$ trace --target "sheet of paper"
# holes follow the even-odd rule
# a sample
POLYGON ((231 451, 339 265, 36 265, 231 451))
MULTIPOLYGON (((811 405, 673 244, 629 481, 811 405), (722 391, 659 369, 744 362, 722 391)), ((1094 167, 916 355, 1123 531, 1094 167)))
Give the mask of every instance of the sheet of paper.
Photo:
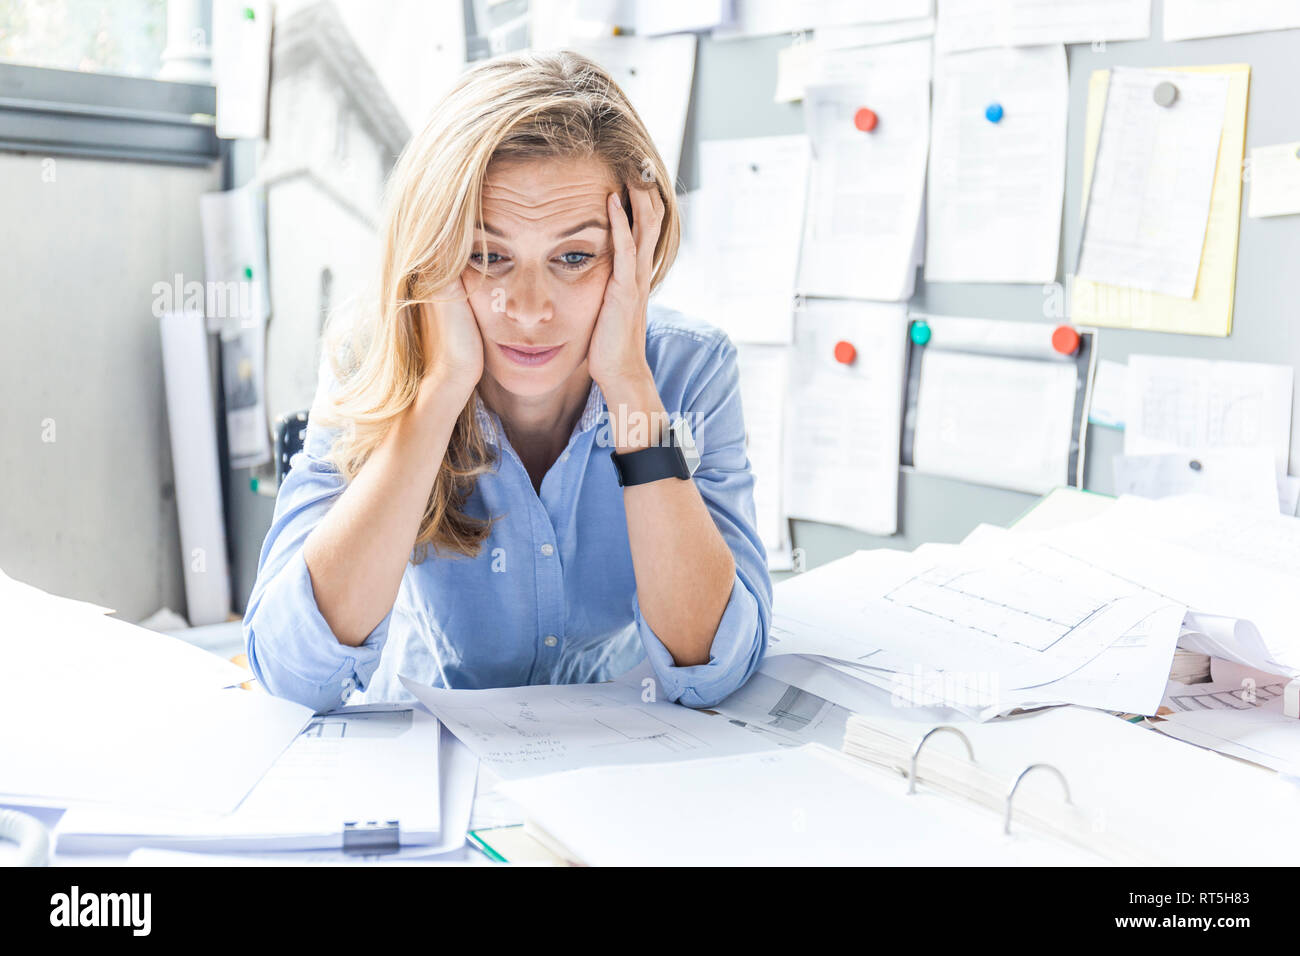
POLYGON ((265 327, 270 311, 265 221, 261 188, 251 185, 228 191, 203 194, 200 198, 200 218, 203 230, 206 288, 205 307, 208 331, 221 333, 228 450, 232 467, 250 467, 267 461, 271 455, 265 395, 265 327))
POLYGON ((902 19, 879 23, 853 23, 840 26, 817 27, 814 41, 822 51, 827 51, 900 42, 934 36, 936 18, 930 15, 908 19, 902 19))
POLYGON ((1255 218, 1295 214, 1300 214, 1300 142, 1251 148, 1248 169, 1249 196, 1248 215, 1255 218))
POLYGON ((1295 568, 1300 566, 1300 519, 1237 507, 1215 499, 1189 495, 1155 500, 1123 496, 1095 519, 1054 529, 1047 540, 1054 547, 1098 565, 1199 612, 1249 624, 1258 630, 1271 659, 1245 662, 1279 674, 1300 670, 1300 636, 1294 624, 1300 617, 1300 594, 1295 587, 1295 568))
POLYGON ((949 351, 927 346, 923 353, 919 393, 917 398, 912 462, 918 471, 1039 494, 1073 481, 1070 462, 1078 381, 1074 363, 949 351))
POLYGON ((1064 46, 1056 45, 1027 48, 1001 48, 938 57, 936 63, 932 146, 929 168, 925 265, 926 281, 1051 283, 1056 280, 1065 166, 1068 84, 1064 46), (986 109, 995 103, 1004 110, 997 123, 986 118, 986 109))
POLYGON ((1089 424, 1120 429, 1125 427, 1125 415, 1128 398, 1128 369, 1126 364, 1107 359, 1100 359, 1096 366, 1090 397, 1088 417, 1089 424))
MULTIPOLYGON (((996 703, 980 712, 981 719, 987 719, 1016 707, 1024 708, 1063 703, 1123 713, 1154 714, 1160 704, 1187 611, 1183 604, 1167 602, 1156 608, 1080 668, 1057 680, 1030 688, 1001 690, 996 703)), ((963 540, 963 547, 979 547, 1012 556, 1029 568, 1051 571, 1075 584, 1089 586, 1095 593, 1136 594, 1143 592, 1098 566, 1069 559, 1053 549, 1024 548, 1017 531, 981 524, 963 540)))
POLYGON ((844 51, 851 55, 841 76, 822 63, 804 93, 804 114, 814 156, 798 283, 800 293, 811 296, 899 301, 910 298, 915 285, 917 232, 921 219, 929 136, 929 40, 844 51), (873 130, 859 129, 866 110, 876 117, 873 130))
POLYGON ((733 0, 659 0, 653 4, 640 3, 635 5, 635 27, 637 35, 649 37, 666 34, 708 31, 730 21, 733 0))
POLYGON ((57 851, 76 853, 147 846, 200 850, 295 850, 341 847, 345 821, 398 820, 403 844, 432 845, 441 842, 440 769, 440 725, 434 717, 410 706, 385 708, 343 708, 313 719, 232 813, 222 815, 141 813, 130 808, 94 810, 74 807, 65 814, 55 830, 57 851))
POLYGON ((858 24, 851 27, 823 30, 811 38, 800 36, 789 46, 778 51, 775 102, 791 102, 803 99, 808 85, 853 83, 865 81, 882 61, 886 67, 896 64, 903 70, 931 73, 931 36, 933 17, 918 21, 900 21, 881 24, 858 24), (888 44, 899 46, 901 50, 878 48, 888 44))
POLYGON ((733 0, 734 9, 731 21, 713 30, 713 38, 722 40, 815 30, 819 34, 827 28, 849 28, 862 24, 892 26, 896 21, 931 17, 934 0, 903 0, 893 3, 872 2, 864 3, 860 0, 823 0, 817 3, 792 3, 787 0, 733 0))
POLYGON ((906 333, 906 309, 901 305, 809 299, 796 317, 795 342, 791 357, 788 423, 788 482, 784 499, 788 515, 806 520, 842 525, 872 534, 887 535, 896 533, 898 516, 898 458, 906 333))
POLYGON ((219 138, 264 138, 267 134, 267 113, 272 21, 272 5, 270 0, 247 0, 243 2, 221 0, 211 5, 212 27, 212 67, 217 103, 216 131, 219 138))
POLYGON ((799 865, 1015 863, 1092 863, 1092 855, 1026 831, 1009 840, 1002 834, 996 814, 928 792, 905 795, 896 774, 872 768, 815 743, 774 752, 644 767, 592 768, 507 783, 504 788, 548 834, 589 865, 799 865))
POLYGON ((1274 512, 1279 509, 1279 491, 1273 457, 1269 448, 1261 447, 1184 453, 1129 455, 1116 456, 1113 460, 1115 494, 1132 494, 1152 499, 1181 494, 1201 494, 1233 502, 1244 507, 1274 512))
POLYGON ((642 35, 575 40, 567 47, 594 60, 607 70, 631 102, 647 129, 675 184, 677 179, 694 72, 696 38, 691 35, 656 37, 642 35))
POLYGON ((1300 477, 1288 475, 1278 475, 1279 506, 1282 514, 1288 516, 1296 516, 1298 504, 1300 506, 1300 477))
POLYGON ((1038 686, 1075 672, 1156 610, 1174 603, 1053 548, 1035 543, 1009 553, 972 548, 941 552, 941 557, 879 549, 863 551, 777 583, 768 654, 813 654, 905 676, 943 674, 951 694, 944 706, 995 704, 1003 691, 1038 686))
POLYGON ((938 6, 937 46, 944 52, 990 47, 1064 43, 1090 43, 1147 38, 1150 34, 1150 0, 974 0, 941 0, 938 6))
POLYGON ((809 145, 807 137, 800 135, 702 142, 699 147, 700 173, 699 211, 704 248, 710 250, 700 291, 707 293, 696 312, 725 330, 734 342, 790 343, 793 305, 809 168, 809 145))
POLYGON ((1218 0, 1165 0, 1163 7, 1163 40, 1170 41, 1295 28, 1300 28, 1300 5, 1293 0, 1245 0, 1241 2, 1222 2, 1218 0))
POLYGON ((1190 299, 1195 293, 1205 238, 1228 91, 1227 77, 1118 67, 1112 70, 1096 163, 1090 186, 1078 272, 1080 278, 1190 299), (1157 103, 1157 94, 1172 83, 1177 98, 1168 106, 1157 103))
POLYGON ((1294 371, 1291 366, 1149 355, 1132 355, 1129 359, 1129 394, 1124 449, 1130 455, 1260 447, 1270 449, 1279 475, 1288 473, 1294 371))
POLYGON ((849 711, 817 695, 761 673, 756 673, 739 689, 713 708, 732 722, 782 747, 798 746, 810 742, 818 742, 836 751, 842 747, 845 726, 849 711))
MULTIPOLYGON (((1250 70, 1248 65, 1180 68, 1174 72, 1185 74, 1208 73, 1227 75, 1229 83, 1225 120, 1215 169, 1213 190, 1195 294, 1191 300, 1141 289, 1106 284, 1075 276, 1067 277, 1071 295, 1071 317, 1076 324, 1190 334, 1225 336, 1231 333, 1234 298, 1241 195, 1241 165, 1243 157, 1250 70)), ((1110 70, 1096 70, 1090 78, 1085 142, 1082 207, 1087 209, 1088 195, 1107 98, 1110 70)))
POLYGON ((401 682, 495 773, 507 780, 600 764, 625 763, 659 763, 754 751, 772 747, 772 743, 731 724, 724 718, 656 699, 652 677, 644 684, 622 680, 597 684, 549 685, 473 690, 453 690, 431 687, 402 675, 401 682))
POLYGON ((741 391, 746 429, 746 447, 750 468, 755 477, 754 502, 759 533, 769 554, 769 568, 775 556, 778 565, 790 548, 789 523, 785 512, 786 413, 789 364, 789 350, 783 346, 738 345, 741 391))

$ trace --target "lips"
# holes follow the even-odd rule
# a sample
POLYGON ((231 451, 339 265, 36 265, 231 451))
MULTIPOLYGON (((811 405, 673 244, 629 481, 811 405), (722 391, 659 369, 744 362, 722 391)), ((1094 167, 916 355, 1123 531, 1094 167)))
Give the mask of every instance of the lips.
POLYGON ((544 364, 554 357, 563 346, 545 346, 509 345, 497 343, 499 348, 505 356, 515 364, 523 366, 538 366, 544 364))

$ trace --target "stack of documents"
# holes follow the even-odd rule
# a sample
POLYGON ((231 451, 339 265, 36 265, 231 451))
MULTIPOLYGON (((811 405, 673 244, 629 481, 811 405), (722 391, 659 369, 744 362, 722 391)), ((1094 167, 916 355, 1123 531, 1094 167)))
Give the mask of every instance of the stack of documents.
POLYGON ((237 689, 249 672, 192 645, 112 618, 84 604, 51 596, 0 574, 0 604, 7 611, 0 629, 0 650, 9 672, 22 677, 10 682, 0 706, 0 722, 22 730, 0 736, 0 802, 61 808, 84 803, 223 813, 233 810, 310 720, 311 709, 291 701, 237 689))
POLYGON ((1163 733, 1195 745, 1255 763, 1294 777, 1300 777, 1300 721, 1283 713, 1284 693, 1289 679, 1214 658, 1210 682, 1190 684, 1170 680, 1160 719, 1152 722, 1163 733))
POLYGON ((909 553, 882 549, 861 552, 777 584, 767 674, 790 681, 790 677, 771 668, 770 658, 794 654, 817 657, 839 673, 888 691, 904 706, 941 706, 986 719, 1016 707, 1066 702, 1153 714, 1163 693, 1185 606, 1040 541, 993 528, 983 528, 963 545, 925 545, 909 553))
POLYGON ((141 847, 199 851, 272 851, 338 849, 417 847, 431 853, 462 846, 474 789, 476 761, 450 734, 441 740, 439 721, 418 709, 392 704, 341 708, 314 719, 233 813, 223 815, 134 812, 120 809, 74 808, 65 813, 55 830, 56 850, 61 853, 121 852, 141 847))

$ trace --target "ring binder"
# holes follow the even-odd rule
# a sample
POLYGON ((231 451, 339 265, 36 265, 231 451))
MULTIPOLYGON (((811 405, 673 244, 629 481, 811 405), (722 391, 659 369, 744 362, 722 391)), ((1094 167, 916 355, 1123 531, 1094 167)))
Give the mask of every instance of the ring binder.
POLYGON ((974 763, 973 747, 965 734, 955 727, 948 725, 940 725, 932 728, 923 735, 912 752, 908 777, 909 781, 908 794, 913 795, 915 791, 919 753, 931 736, 941 731, 947 731, 955 734, 961 738, 966 747, 969 759, 974 763))
POLYGON ((390 820, 383 823, 372 821, 361 822, 349 821, 344 823, 342 835, 343 844, 342 849, 345 854, 361 855, 394 852, 400 849, 400 829, 398 820, 390 820))
POLYGON ((1045 763, 1037 763, 1026 766, 1016 778, 1009 791, 1005 801, 1004 834, 1010 835, 1011 831, 1011 826, 1013 799, 1018 788, 1024 777, 1034 770, 1043 769, 1052 771, 1060 781, 1065 792, 1065 803, 1072 805, 1069 785, 1063 773, 1053 765, 1045 763))

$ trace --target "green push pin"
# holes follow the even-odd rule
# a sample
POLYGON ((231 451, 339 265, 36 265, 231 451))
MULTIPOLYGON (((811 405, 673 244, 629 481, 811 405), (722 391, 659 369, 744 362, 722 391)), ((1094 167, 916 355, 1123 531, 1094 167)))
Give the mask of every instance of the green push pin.
POLYGON ((926 321, 922 320, 917 320, 912 323, 910 330, 910 337, 912 342, 920 346, 924 346, 930 341, 932 333, 931 329, 926 321))
POLYGON ((253 277, 253 270, 251 266, 245 266, 244 273, 245 279, 251 281, 253 277))
POLYGON ((243 15, 245 19, 251 21, 255 20, 255 12, 253 8, 249 7, 245 7, 243 11, 243 15))

